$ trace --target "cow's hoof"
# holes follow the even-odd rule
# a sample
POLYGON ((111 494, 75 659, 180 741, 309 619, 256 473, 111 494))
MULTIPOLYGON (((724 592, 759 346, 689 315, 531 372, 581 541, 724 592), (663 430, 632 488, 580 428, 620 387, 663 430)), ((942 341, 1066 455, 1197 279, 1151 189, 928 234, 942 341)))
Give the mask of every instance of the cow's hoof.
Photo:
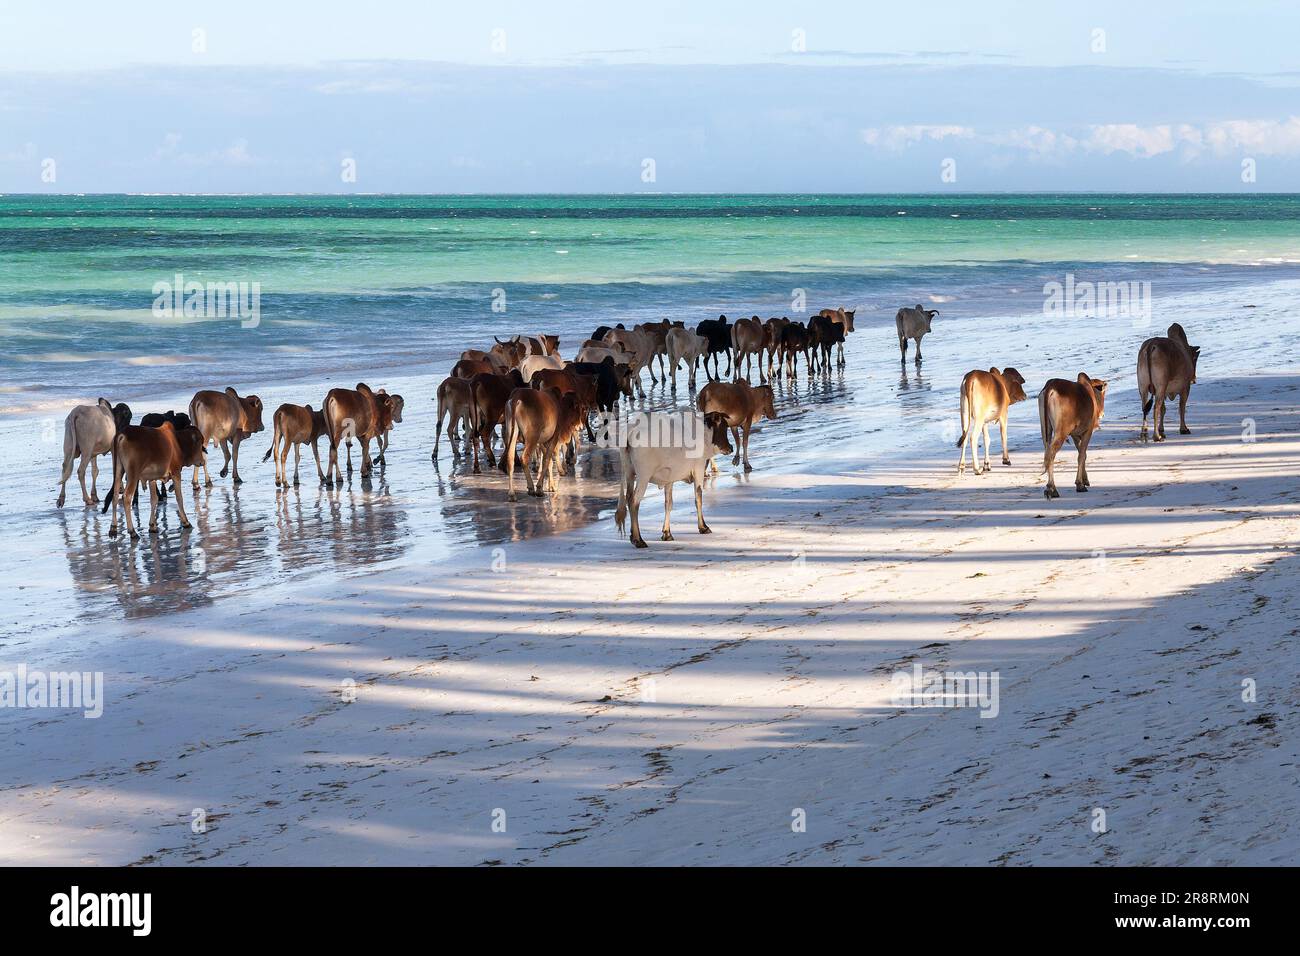
POLYGON ((56 501, 56 507, 63 508, 65 504, 65 498, 61 495, 56 501))
POLYGON ((187 530, 192 530, 193 526, 190 522, 184 522, 179 526, 184 530, 189 531, 187 530))
POLYGON ((662 532, 660 539, 662 541, 671 541, 675 540, 671 532, 662 532))
POLYGON ((110 538, 116 538, 118 535, 118 530, 115 526, 111 526, 109 530, 108 534, 110 538))
POLYGON ((213 482, 209 477, 204 483, 204 487, 209 488, 213 487, 213 482))
POLYGON ((130 536, 133 541, 139 541, 140 537, 139 533, 135 531, 131 531, 130 536))
POLYGON ((517 497, 515 493, 512 492, 507 495, 507 501, 512 502, 517 502, 517 497))
POLYGON ((1180 426, 1180 434, 1187 435, 1191 434, 1191 430, 1185 426, 1180 426))
POLYGON ((700 534, 710 534, 712 529, 705 525, 700 525, 698 529, 700 534))
POLYGON ((647 548, 648 544, 643 539, 639 538, 632 538, 631 540, 634 547, 639 548, 647 548))
POLYGON ((1076 483, 1075 489, 1077 493, 1084 493, 1088 491, 1088 487, 1081 483, 1076 483))
POLYGON ((150 535, 156 535, 160 532, 157 526, 150 526, 148 530, 150 535))
POLYGON ((1057 493, 1055 489, 1051 487, 1046 487, 1044 491, 1045 498, 1049 499, 1049 500, 1055 497, 1059 497, 1059 493, 1057 493))
POLYGON ((752 472, 753 469, 751 464, 745 463, 743 471, 747 473, 752 472))
POLYGON ((296 476, 293 482, 293 487, 298 488, 300 483, 299 480, 296 476))
POLYGON ((1011 462, 1008 458, 1004 458, 1001 463, 1005 466, 1010 466, 1011 462))
POLYGON ((219 473, 219 477, 226 478, 228 475, 228 469, 222 469, 219 473))
POLYGON ((233 484, 243 484, 242 480, 239 476, 235 475, 232 481, 233 484))

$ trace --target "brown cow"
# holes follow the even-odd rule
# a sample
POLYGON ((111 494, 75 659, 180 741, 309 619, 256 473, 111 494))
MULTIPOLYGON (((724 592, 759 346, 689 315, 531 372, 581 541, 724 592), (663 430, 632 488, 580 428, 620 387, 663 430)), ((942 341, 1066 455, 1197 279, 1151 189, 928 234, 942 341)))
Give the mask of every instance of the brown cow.
MULTIPOLYGON (((335 481, 342 485, 342 474, 338 462, 338 449, 340 442, 353 438, 360 442, 362 455, 361 477, 369 476, 373 468, 368 446, 381 432, 384 420, 383 405, 389 405, 387 413, 391 414, 393 398, 383 390, 373 391, 364 383, 359 383, 356 389, 333 388, 327 395, 323 407, 330 444, 329 466, 326 470, 326 484, 330 485, 335 481)), ((349 452, 348 471, 352 471, 349 452)))
MULTIPOLYGON (((133 504, 140 482, 149 482, 151 505, 149 532, 157 533, 158 491, 154 482, 173 481, 175 502, 182 529, 192 528, 184 509, 181 485, 182 470, 186 463, 186 452, 182 450, 171 422, 165 422, 160 427, 126 425, 117 432, 112 444, 113 480, 104 508, 113 507, 113 515, 109 531, 110 538, 118 536, 118 508, 124 511, 126 529, 132 539, 140 538, 133 521, 133 504)), ((201 454, 207 443, 198 429, 188 429, 194 432, 190 445, 197 445, 197 453, 201 454)))
MULTIPOLYGON (((735 440, 733 464, 740 464, 743 458, 745 472, 752 471, 748 455, 749 434, 752 426, 764 418, 773 420, 778 417, 774 407, 774 393, 771 385, 764 385, 754 388, 743 378, 733 383, 711 382, 700 391, 697 400, 697 407, 702 414, 720 413, 724 415, 735 440)), ((716 466, 710 458, 710 465, 716 473, 716 466)))
POLYGON ((501 423, 508 398, 515 389, 527 387, 518 368, 514 368, 506 375, 479 375, 470 381, 472 398, 470 438, 474 456, 473 471, 480 474, 479 446, 481 443, 490 466, 496 465, 496 460, 492 450, 496 426, 501 423))
POLYGON ((733 379, 740 379, 740 363, 743 358, 746 363, 746 377, 752 374, 753 358, 756 354, 759 358, 760 378, 765 380, 762 358, 762 353, 766 340, 766 331, 759 316, 755 315, 748 319, 741 318, 730 326, 731 343, 734 355, 734 363, 733 379))
POLYGON ((544 479, 552 492, 556 491, 556 450, 569 441, 581 426, 582 418, 575 395, 561 396, 553 390, 542 391, 525 388, 514 390, 507 401, 504 419, 506 430, 505 458, 507 467, 509 501, 517 501, 513 484, 516 445, 521 439, 524 445, 522 460, 530 496, 542 497, 544 479), (538 461, 538 474, 535 486, 531 466, 535 457, 538 461))
POLYGON ((1189 345, 1185 331, 1180 324, 1174 323, 1169 328, 1167 337, 1154 337, 1145 341, 1139 350, 1137 362, 1137 376, 1139 395, 1143 402, 1143 420, 1140 436, 1143 441, 1147 440, 1147 414, 1154 408, 1152 424, 1155 442, 1165 440, 1165 401, 1169 396, 1179 395, 1180 434, 1191 434, 1186 424, 1186 408, 1191 385, 1195 384, 1200 347, 1189 345))
POLYGON ((374 460, 376 464, 384 464, 386 452, 390 441, 390 434, 394 424, 402 422, 402 413, 404 409, 404 400, 400 394, 392 393, 389 397, 389 401, 381 405, 380 414, 380 426, 377 441, 379 453, 374 460))
MULTIPOLYGON (((435 443, 431 457, 436 462, 439 448, 444 416, 447 418, 446 434, 452 445, 453 456, 457 455, 456 445, 459 441, 459 426, 463 422, 472 441, 474 426, 472 379, 448 377, 439 385, 435 399, 438 403, 437 418, 435 424, 435 443)), ((488 373, 492 377, 497 377, 488 373)))
POLYGON ((527 346, 516 336, 509 340, 504 342, 494 336, 494 344, 490 350, 503 357, 510 367, 517 367, 528 354, 527 346))
POLYGON ((1090 485, 1086 469, 1087 450, 1092 436, 1103 416, 1107 382, 1080 372, 1075 382, 1062 379, 1049 380, 1038 396, 1041 432, 1045 448, 1044 467, 1049 479, 1044 493, 1047 498, 1060 498, 1054 479, 1054 459, 1067 438, 1073 440, 1078 452, 1078 465, 1075 484, 1077 492, 1086 492, 1090 485))
POLYGON ((479 374, 495 374, 498 368, 491 362, 486 360, 460 359, 453 367, 450 373, 450 377, 468 380, 479 374))
POLYGON ((474 349, 470 349, 461 352, 460 359, 465 360, 487 361, 492 365, 495 372, 500 373, 506 372, 510 366, 506 358, 499 353, 474 349))
POLYGON ((310 444, 317 467, 319 480, 323 484, 326 479, 321 464, 317 440, 328 432, 323 411, 313 410, 311 406, 286 403, 278 407, 273 416, 273 434, 272 443, 262 461, 275 457, 275 481, 277 487, 288 487, 287 470, 287 456, 292 445, 295 455, 295 470, 292 485, 297 487, 299 483, 299 469, 302 444, 310 444))
POLYGON ((962 381, 960 391, 960 413, 962 432, 957 444, 962 450, 957 474, 964 474, 967 447, 971 446, 972 458, 975 474, 986 473, 991 470, 988 423, 996 419, 999 424, 1002 448, 1002 464, 1011 465, 1007 448, 1007 419, 1010 406, 1027 398, 1023 389, 1024 377, 1014 368, 1008 367, 1004 372, 993 366, 989 371, 975 370, 966 374, 962 381), (979 458, 979 438, 982 432, 985 459, 982 469, 979 458))
POLYGON ((767 353, 767 378, 772 378, 778 357, 781 353, 781 331, 791 321, 786 317, 771 317, 764 324, 764 348, 767 353))
MULTIPOLYGON (((229 469, 233 475, 233 483, 238 484, 242 482, 238 472, 238 451, 243 440, 264 429, 262 418, 263 404, 258 396, 252 395, 241 398, 234 388, 228 387, 222 392, 206 390, 197 392, 189 406, 189 416, 192 423, 204 435, 205 447, 209 443, 219 444, 225 459, 219 476, 225 478, 229 469)), ((205 458, 202 464, 206 486, 212 485, 205 458)), ((198 488, 198 465, 192 471, 192 486, 198 488)))
MULTIPOLYGON (((532 375, 531 387, 540 390, 552 389, 562 395, 574 394, 589 440, 594 441, 595 435, 590 423, 589 412, 597 406, 598 394, 597 379, 595 375, 582 374, 568 368, 559 370, 551 369, 540 369, 532 375)), ((578 452, 578 433, 575 433, 569 445, 568 462, 574 462, 578 452)))

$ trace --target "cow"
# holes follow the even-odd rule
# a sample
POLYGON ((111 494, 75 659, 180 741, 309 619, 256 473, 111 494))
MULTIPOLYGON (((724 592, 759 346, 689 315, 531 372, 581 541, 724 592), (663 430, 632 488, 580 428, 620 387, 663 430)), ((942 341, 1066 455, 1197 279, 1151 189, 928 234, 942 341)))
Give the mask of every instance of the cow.
MULTIPOLYGON (((228 387, 224 391, 204 390, 197 392, 189 406, 189 416, 193 424, 203 434, 205 444, 218 444, 223 452, 224 460, 219 476, 224 478, 230 470, 234 484, 242 483, 238 470, 238 451, 243 440, 264 429, 262 418, 263 403, 256 394, 241 398, 234 388, 228 387)), ((213 485, 204 458, 202 465, 206 486, 213 485)), ((193 466, 192 485, 198 488, 198 466, 193 466)))
MULTIPOLYGON (((183 530, 192 527, 184 509, 181 486, 182 470, 187 462, 172 422, 165 422, 157 428, 127 425, 119 430, 112 443, 113 481, 104 508, 114 507, 109 532, 110 539, 118 536, 118 508, 124 512, 126 529, 132 539, 138 539, 139 535, 134 526, 132 507, 140 482, 148 483, 150 488, 151 508, 148 528, 151 533, 157 533, 158 494, 154 482, 173 481, 177 511, 183 530)), ((188 429, 194 433, 192 442, 200 453, 206 442, 200 429, 188 429)))
POLYGON ((501 353, 476 349, 471 349, 461 352, 460 360, 485 361, 493 366, 493 371, 499 374, 503 374, 511 367, 509 361, 501 353))
MULTIPOLYGON (((188 415, 183 412, 179 413, 169 409, 166 413, 147 413, 141 417, 140 425, 144 427, 159 427, 166 422, 170 422, 178 435, 178 441, 181 436, 186 436, 193 425, 188 415)), ((186 462, 186 464, 203 464, 203 453, 201 448, 198 456, 187 456, 195 460, 186 462)), ((158 487, 158 493, 160 501, 165 501, 167 493, 166 484, 158 487)))
POLYGON ((919 302, 915 307, 899 309, 896 315, 896 327, 903 363, 906 359, 907 345, 909 339, 914 339, 916 343, 915 362, 918 366, 922 362, 921 347, 921 338, 930 331, 933 318, 939 314, 938 310, 926 310, 919 302))
POLYGON ((620 396, 631 398, 633 394, 629 367, 625 364, 617 363, 613 357, 608 356, 597 362, 578 361, 566 363, 566 369, 582 375, 590 375, 595 377, 597 385, 596 407, 605 412, 612 412, 620 396))
POLYGON ((781 350, 781 330, 791 322, 787 317, 771 317, 764 324, 764 347, 767 354, 767 376, 769 380, 773 375, 781 350))
POLYGON ((521 362, 518 367, 525 385, 529 384, 537 371, 544 369, 563 369, 564 361, 557 356, 545 355, 530 355, 521 362))
POLYGON ((507 401, 503 422, 505 426, 506 440, 504 454, 508 481, 507 501, 517 501, 514 489, 515 447, 520 440, 524 446, 522 458, 529 495, 542 497, 547 483, 551 492, 556 491, 556 450, 571 441, 583 421, 575 395, 560 396, 555 390, 515 389, 507 401), (538 462, 537 483, 533 480, 532 463, 535 458, 538 462))
MULTIPOLYGON (((733 464, 740 464, 743 458, 745 472, 753 471, 748 454, 749 437, 752 426, 763 419, 775 420, 777 416, 774 406, 774 396, 771 384, 752 387, 745 378, 733 383, 713 382, 708 384, 700 391, 696 404, 702 414, 718 413, 724 415, 736 443, 733 464)), ((710 458, 710 465, 716 473, 716 465, 710 458)))
MULTIPOLYGON (((648 363, 657 359, 659 366, 659 381, 667 381, 667 374, 665 368, 665 361, 667 357, 667 335, 670 329, 677 327, 685 327, 683 322, 673 322, 666 319, 659 322, 644 323, 635 326, 635 330, 645 334, 650 346, 648 363)), ((652 369, 652 381, 655 376, 652 369)))
MULTIPOLYGON (((326 470, 326 485, 342 484, 342 474, 338 461, 338 447, 343 440, 355 438, 360 442, 362 459, 360 472, 363 478, 371 475, 372 467, 368 444, 382 432, 385 404, 391 414, 393 399, 384 390, 374 391, 364 383, 358 383, 356 389, 334 388, 327 394, 323 407, 330 446, 329 466, 326 470)), ((349 452, 348 473, 352 471, 349 452)))
POLYGON ((683 327, 674 327, 669 330, 666 337, 669 367, 671 374, 672 391, 676 390, 676 375, 678 364, 684 360, 687 364, 688 386, 693 391, 696 386, 696 370, 697 364, 707 359, 709 352, 709 339, 683 327))
MULTIPOLYGON (((653 341, 650 335, 637 328, 630 330, 610 330, 603 339, 604 344, 616 349, 620 347, 628 354, 628 363, 631 369, 634 385, 639 395, 645 395, 640 380, 640 373, 643 368, 648 368, 653 354, 653 341)), ((657 382, 653 368, 649 368, 652 382, 657 382)))
POLYGON ((820 366, 822 371, 829 372, 832 347, 840 345, 840 352, 836 363, 842 367, 845 363, 843 358, 844 326, 829 317, 820 314, 811 317, 809 324, 810 349, 814 367, 820 366))
POLYGON ((263 458, 263 462, 275 456, 275 481, 277 488, 290 486, 287 477, 287 456, 292 445, 295 456, 294 487, 299 486, 299 469, 302 445, 310 443, 318 472, 318 478, 323 485, 326 480, 319 455, 318 442, 320 437, 327 434, 327 427, 323 410, 313 410, 311 406, 286 403, 278 407, 273 416, 273 433, 271 445, 263 458))
POLYGON ((673 541, 670 524, 674 483, 684 481, 692 482, 694 491, 698 530, 700 534, 712 533, 704 520, 702 494, 708 462, 717 454, 727 454, 733 451, 728 439, 726 417, 720 413, 703 414, 690 408, 650 413, 632 417, 620 444, 622 476, 615 519, 618 532, 622 535, 627 515, 631 515, 630 541, 636 549, 648 547, 639 528, 639 506, 650 484, 663 487, 665 516, 660 540, 673 541), (664 441, 662 436, 673 436, 676 440, 664 441))
POLYGON ((625 328, 624 324, 620 323, 613 327, 601 325, 592 334, 591 339, 598 341, 602 341, 605 335, 610 331, 617 329, 621 330, 625 328))
POLYGON ((473 464, 474 473, 480 473, 479 445, 482 444, 489 466, 496 464, 492 448, 496 425, 500 424, 504 414, 505 405, 510 395, 515 389, 527 387, 518 368, 514 368, 506 375, 479 375, 470 381, 472 399, 470 435, 474 459, 473 464))
MULTIPOLYGON (((438 402, 437 417, 435 424, 435 442, 431 457, 433 461, 437 460, 442 428, 443 418, 447 418, 446 434, 452 444, 453 454, 456 454, 456 444, 459 440, 459 426, 463 422, 472 442, 475 432, 475 418, 473 410, 473 390, 472 383, 479 378, 467 379, 448 376, 439 386, 433 400, 438 402)), ((492 373, 482 373, 491 377, 497 377, 492 373)))
POLYGON ((1086 492, 1090 486, 1086 468, 1087 450, 1091 439, 1103 416, 1107 382, 1081 372, 1074 382, 1062 379, 1048 380, 1038 397, 1041 432, 1045 450, 1044 467, 1048 480, 1044 493, 1048 499, 1060 497, 1054 478, 1054 459, 1067 438, 1073 440, 1078 451, 1078 463, 1075 486, 1077 493, 1086 492))
MULTIPOLYGON (((530 383, 532 388, 540 390, 553 390, 562 396, 572 394, 577 401, 578 409, 590 440, 594 440, 595 436, 589 421, 589 412, 596 407, 597 395, 597 379, 595 375, 580 374, 570 369, 551 370, 547 369, 536 372, 530 383)), ((568 461, 575 461, 578 450, 578 433, 575 432, 570 443, 568 461)))
MULTIPOLYGON (((399 394, 394 393, 389 396, 389 401, 381 406, 380 425, 377 437, 378 454, 373 461, 378 464, 386 464, 385 455, 390 442, 390 434, 394 424, 401 423, 404 406, 404 398, 399 394)), ((350 442, 348 453, 350 461, 350 442)))
POLYGON ((706 374, 711 380, 720 379, 718 357, 719 352, 727 356, 727 370, 726 374, 730 375, 732 370, 731 339, 730 327, 726 316, 721 314, 717 320, 710 319, 701 321, 696 328, 696 333, 706 338, 709 343, 709 358, 713 360, 714 372, 709 374, 707 358, 703 364, 706 374))
POLYGON ((487 360, 463 359, 457 361, 451 370, 450 375, 452 377, 468 380, 479 374, 489 374, 496 373, 500 366, 487 360))
POLYGON ((781 329, 781 366, 785 368, 787 377, 797 378, 797 360, 800 353, 805 359, 806 371, 811 375, 811 358, 810 354, 811 338, 808 328, 801 322, 791 321, 781 329))
POLYGON ((1156 442, 1165 441, 1165 403, 1168 396, 1179 395, 1180 434, 1191 434, 1186 424, 1186 408, 1191 386, 1195 384, 1200 347, 1190 345, 1183 327, 1177 322, 1169 327, 1167 337, 1148 338, 1140 347, 1137 360, 1137 376, 1139 396, 1143 403, 1143 418, 1140 436, 1142 441, 1148 441, 1147 416, 1153 409, 1152 430, 1156 442))
POLYGON ((533 336, 520 337, 520 341, 525 345, 526 356, 535 355, 559 356, 559 335, 539 335, 533 336))
POLYGON ((755 315, 748 319, 739 319, 731 326, 730 340, 735 362, 733 378, 740 378, 740 363, 743 358, 746 363, 746 376, 752 375, 753 358, 756 354, 759 358, 760 379, 765 379, 762 361, 762 353, 765 341, 765 331, 762 321, 755 315))
POLYGON ((839 342, 839 347, 837 357, 839 366, 846 365, 844 353, 844 341, 850 333, 855 331, 854 327, 856 310, 847 310, 842 306, 835 309, 823 308, 819 314, 831 318, 834 322, 842 327, 843 336, 839 342))
POLYGON ((1004 372, 993 366, 988 371, 974 370, 964 376, 960 389, 960 417, 962 432, 957 444, 962 449, 957 475, 964 475, 967 447, 971 448, 972 462, 976 475, 991 471, 988 423, 996 420, 999 425, 1002 448, 1002 464, 1011 465, 1007 447, 1007 423, 1009 407, 1027 398, 1023 388, 1026 379, 1014 368, 1009 366, 1004 372), (982 468, 979 457, 979 441, 982 433, 985 459, 982 468))
POLYGON ((130 424, 132 413, 128 405, 120 402, 114 405, 101 396, 95 405, 77 405, 65 418, 64 437, 64 458, 56 507, 63 508, 66 498, 66 484, 71 476, 74 459, 79 458, 78 477, 85 507, 91 507, 99 502, 96 486, 98 471, 97 456, 111 453, 113 438, 120 429, 130 424), (88 465, 91 469, 91 488, 87 493, 85 478, 88 465))
POLYGON ((515 336, 505 342, 494 336, 494 344, 490 351, 499 355, 512 367, 517 367, 527 355, 527 346, 519 340, 519 336, 515 336))

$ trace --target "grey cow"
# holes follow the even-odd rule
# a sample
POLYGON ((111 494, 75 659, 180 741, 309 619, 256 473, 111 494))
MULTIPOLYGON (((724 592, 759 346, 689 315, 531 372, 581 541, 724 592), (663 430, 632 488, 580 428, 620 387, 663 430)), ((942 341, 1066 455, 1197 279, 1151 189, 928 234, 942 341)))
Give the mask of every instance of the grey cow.
POLYGON ((908 339, 914 339, 916 343, 916 352, 915 361, 918 365, 922 363, 921 340, 924 335, 930 332, 932 319, 939 314, 938 310, 927 310, 919 303, 914 307, 905 307, 900 309, 896 316, 896 325, 902 359, 905 362, 908 339))

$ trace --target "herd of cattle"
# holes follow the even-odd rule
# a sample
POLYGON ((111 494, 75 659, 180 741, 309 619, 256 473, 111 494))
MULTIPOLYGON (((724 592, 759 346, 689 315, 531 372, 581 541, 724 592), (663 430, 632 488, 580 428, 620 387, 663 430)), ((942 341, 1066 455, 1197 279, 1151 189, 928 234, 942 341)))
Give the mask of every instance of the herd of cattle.
MULTIPOLYGON (((561 358, 558 335, 513 336, 484 350, 466 350, 436 390, 435 462, 444 426, 454 449, 467 440, 477 474, 482 460, 507 472, 507 499, 515 501, 514 470, 522 465, 529 495, 541 496, 576 459, 581 433, 594 442, 593 414, 607 437, 621 400, 644 395, 642 372, 676 392, 678 368, 684 364, 692 392, 699 367, 710 381, 697 394, 694 408, 642 414, 616 434, 623 474, 615 517, 620 531, 630 514, 632 544, 646 547, 639 528, 639 504, 651 483, 664 489, 665 515, 661 540, 672 540, 670 521, 673 484, 689 480, 694 487, 698 531, 709 533, 702 514, 702 489, 717 454, 729 454, 749 472, 749 435, 756 422, 777 417, 771 384, 750 385, 756 360, 761 381, 797 377, 800 356, 809 375, 845 365, 845 336, 854 332, 854 310, 824 309, 805 323, 784 318, 701 321, 693 331, 674 321, 597 328, 568 361, 561 358), (658 435, 677 435, 679 440, 655 441, 658 435)), ((182 469, 190 466, 192 488, 199 488, 199 469, 210 487, 206 449, 220 446, 224 459, 220 475, 239 483, 240 443, 264 429, 261 399, 229 389, 198 391, 186 412, 153 413, 132 426, 130 408, 105 400, 74 408, 65 421, 63 469, 57 505, 62 507, 75 458, 85 505, 97 505, 98 456, 112 454, 112 480, 102 510, 114 509, 109 535, 117 536, 119 509, 131 538, 138 538, 131 513, 139 489, 147 483, 151 495, 150 531, 156 533, 158 506, 171 482, 181 527, 189 528, 181 490, 182 469)), ((346 472, 352 473, 351 442, 359 442, 362 477, 383 461, 392 427, 402 421, 403 397, 361 385, 330 390, 321 408, 285 403, 274 412, 272 442, 262 461, 274 458, 276 487, 298 486, 302 445, 310 445, 322 485, 341 483, 340 446, 346 447, 346 472), (328 440, 328 465, 322 468, 318 440, 328 440), (295 451, 292 483, 286 470, 289 449, 295 451)), ((1088 490, 1087 448, 1103 414, 1107 383, 1081 372, 1076 380, 1050 379, 1038 395, 1047 498, 1059 497, 1054 478, 1054 458, 1067 439, 1079 450, 1075 491, 1088 490)), ((1009 406, 1025 399, 1025 380, 1015 368, 968 372, 960 386, 960 475, 970 447, 976 475, 992 470, 988 426, 997 421, 1001 434, 1003 464, 1009 465, 1006 432, 1009 406)), ((1167 336, 1148 339, 1139 349, 1137 375, 1143 406, 1143 440, 1152 408, 1155 440, 1164 440, 1164 400, 1179 396, 1181 432, 1188 433, 1184 413, 1199 354, 1176 323, 1167 336)), ((920 346, 938 312, 917 306, 898 310, 895 323, 903 362, 913 340, 917 365, 922 361, 920 346)))

